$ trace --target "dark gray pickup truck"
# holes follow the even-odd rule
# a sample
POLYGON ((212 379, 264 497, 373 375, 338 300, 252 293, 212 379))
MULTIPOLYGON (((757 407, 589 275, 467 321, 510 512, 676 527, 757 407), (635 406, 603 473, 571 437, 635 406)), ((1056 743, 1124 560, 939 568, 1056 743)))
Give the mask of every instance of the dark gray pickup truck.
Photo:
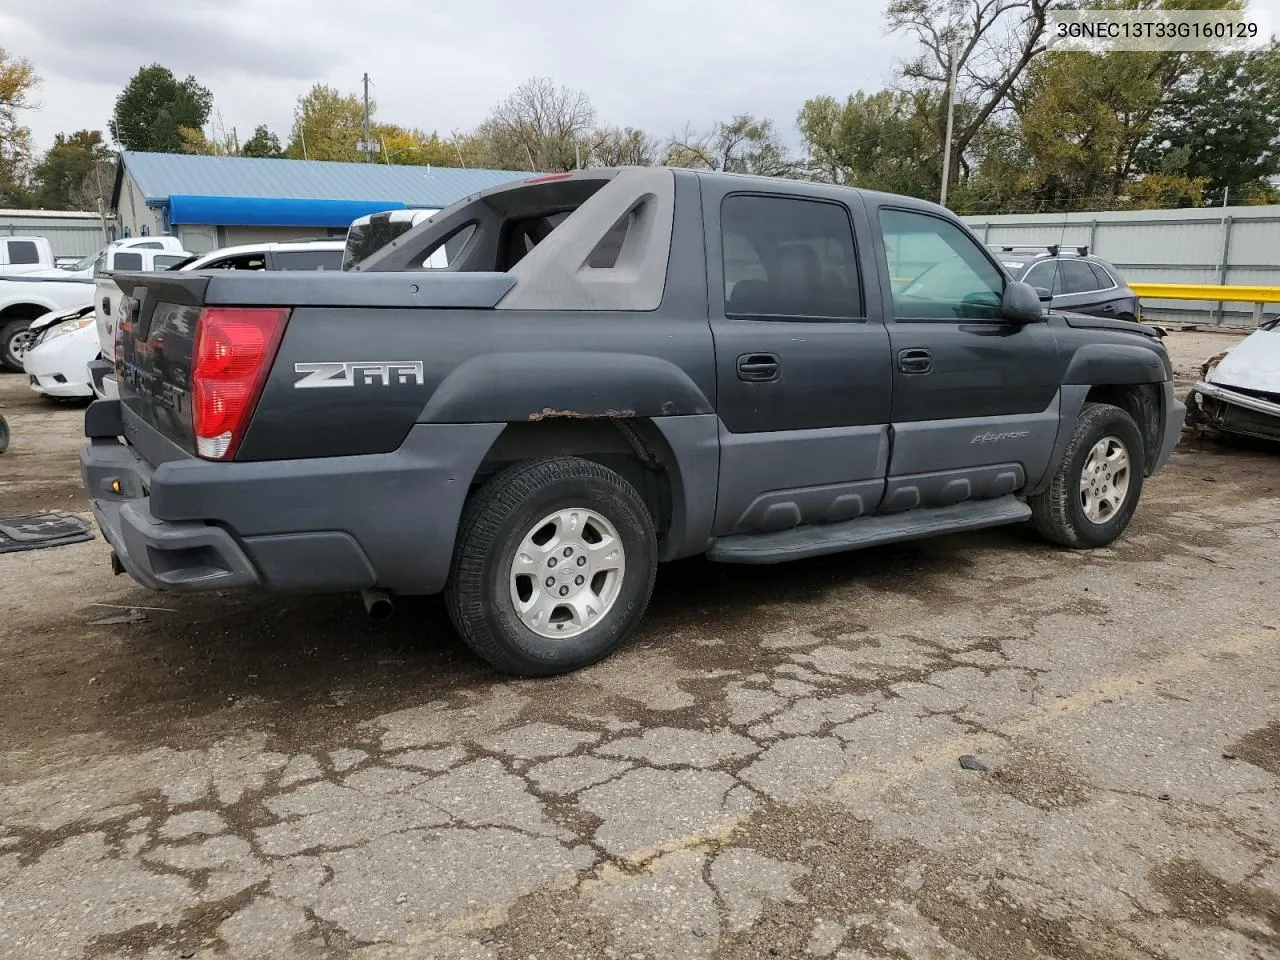
POLYGON ((122 397, 89 407, 81 470, 116 568, 155 590, 204 590, 253 585, 276 591, 362 591, 373 609, 386 609, 392 595, 445 593, 454 624, 475 651, 505 671, 538 676, 583 667, 614 650, 643 617, 659 562, 700 554, 724 563, 770 563, 945 533, 1030 521, 1051 541, 1074 548, 1110 544, 1129 524, 1145 480, 1169 458, 1184 418, 1160 339, 1137 323, 1045 312, 1032 287, 1014 282, 967 228, 943 208, 911 199, 833 186, 668 169, 622 168, 537 178, 483 192, 435 214, 343 273, 193 273, 120 276, 125 296, 113 358, 122 397))

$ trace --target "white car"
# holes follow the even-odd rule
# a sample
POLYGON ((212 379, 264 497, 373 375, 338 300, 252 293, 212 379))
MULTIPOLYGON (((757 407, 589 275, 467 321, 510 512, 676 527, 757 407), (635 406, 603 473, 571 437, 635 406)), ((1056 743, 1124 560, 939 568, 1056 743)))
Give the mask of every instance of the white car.
POLYGON ((1187 423, 1196 428, 1206 428, 1225 433, 1280 441, 1280 317, 1262 322, 1259 328, 1226 352, 1209 359, 1202 367, 1202 379, 1193 386, 1188 402, 1187 423))
MULTIPOLYGON (((166 268, 185 271, 208 270, 277 270, 286 271, 341 270, 345 244, 344 240, 300 240, 274 242, 223 248, 197 255, 190 255, 166 268)), ((94 294, 97 345, 93 359, 99 355, 108 363, 98 365, 90 371, 92 392, 99 397, 113 399, 118 396, 115 379, 109 368, 114 352, 115 319, 118 311, 121 291, 109 272, 98 277, 94 294)))
MULTIPOLYGON (((176 237, 131 237, 114 241, 96 253, 67 268, 52 267, 12 277, 0 276, 0 367, 19 372, 24 369, 23 355, 33 338, 28 331, 31 322, 51 312, 75 309, 93 303, 93 277, 127 252, 147 250, 153 258, 176 254, 175 261, 186 254, 176 237)), ((128 255, 125 260, 132 261, 134 256, 128 255)))
POLYGON ((33 322, 29 328, 33 341, 23 355, 24 369, 30 378, 31 390, 49 397, 67 399, 94 396, 89 380, 88 364, 97 354, 97 342, 92 304, 67 311, 49 313, 33 322))
MULTIPOLYGON (((50 397, 61 398, 90 397, 94 395, 88 364, 99 355, 99 347, 93 303, 87 302, 62 311, 51 311, 32 321, 26 330, 22 356, 23 370, 29 375, 32 390, 50 397)), ((106 249, 90 268, 105 277, 104 269, 152 271, 164 270, 184 261, 191 254, 179 249, 149 248, 106 249)))

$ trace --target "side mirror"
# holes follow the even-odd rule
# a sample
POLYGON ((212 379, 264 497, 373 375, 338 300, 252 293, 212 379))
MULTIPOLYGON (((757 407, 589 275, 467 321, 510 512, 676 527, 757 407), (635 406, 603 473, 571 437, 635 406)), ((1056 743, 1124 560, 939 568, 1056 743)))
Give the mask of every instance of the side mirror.
POLYGON ((1049 289, 1041 287, 1034 287, 1041 303, 1051 303, 1052 299, 1052 295, 1049 289))
POLYGON ((1010 281, 1005 287, 1001 304, 1001 315, 1003 319, 1017 323, 1029 323, 1041 321, 1045 311, 1037 289, 1021 281, 1010 281))

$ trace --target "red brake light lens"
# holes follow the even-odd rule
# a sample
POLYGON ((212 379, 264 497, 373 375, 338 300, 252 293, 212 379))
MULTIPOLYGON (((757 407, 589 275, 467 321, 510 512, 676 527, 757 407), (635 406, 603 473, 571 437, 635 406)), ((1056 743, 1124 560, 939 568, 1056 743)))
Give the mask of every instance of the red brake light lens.
POLYGON ((207 459, 228 460, 233 457, 244 435, 280 343, 290 311, 286 308, 206 307, 198 318, 191 377, 193 424, 198 455, 207 459))

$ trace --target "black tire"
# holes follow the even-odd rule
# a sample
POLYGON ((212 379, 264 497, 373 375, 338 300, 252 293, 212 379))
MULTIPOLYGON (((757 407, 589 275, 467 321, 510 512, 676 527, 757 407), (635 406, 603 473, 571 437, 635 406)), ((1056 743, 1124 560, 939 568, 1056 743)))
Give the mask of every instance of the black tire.
POLYGON ((554 675, 576 670, 601 660, 623 643, 641 620, 651 595, 656 571, 656 539, 651 515, 637 491, 618 473, 594 462, 574 457, 556 457, 518 463, 497 474, 472 495, 462 516, 445 597, 450 617, 465 642, 475 653, 503 672, 529 677, 554 675), (542 637, 521 620, 512 598, 512 565, 521 542, 535 530, 534 524, 558 510, 574 508, 593 510, 613 526, 622 545, 625 564, 613 603, 598 621, 569 639, 542 637))
POLYGON ((1046 491, 1029 498, 1034 525, 1040 534, 1055 544, 1077 549, 1095 548, 1108 545, 1121 535, 1130 522, 1141 494, 1145 467, 1145 455, 1142 437, 1132 417, 1122 409, 1109 404, 1089 403, 1084 406, 1075 425, 1060 466, 1046 491), (1081 477, 1091 452, 1098 443, 1109 437, 1118 440, 1127 450, 1129 458, 1128 483, 1119 507, 1102 522, 1096 522, 1087 516, 1081 494, 1081 477))
POLYGON ((22 362, 13 350, 13 339, 28 328, 31 322, 31 318, 21 318, 0 323, 0 367, 15 372, 21 373, 24 369, 22 362))
POLYGON ((0 453, 4 453, 8 448, 10 437, 9 428, 6 419, 0 415, 0 453))

